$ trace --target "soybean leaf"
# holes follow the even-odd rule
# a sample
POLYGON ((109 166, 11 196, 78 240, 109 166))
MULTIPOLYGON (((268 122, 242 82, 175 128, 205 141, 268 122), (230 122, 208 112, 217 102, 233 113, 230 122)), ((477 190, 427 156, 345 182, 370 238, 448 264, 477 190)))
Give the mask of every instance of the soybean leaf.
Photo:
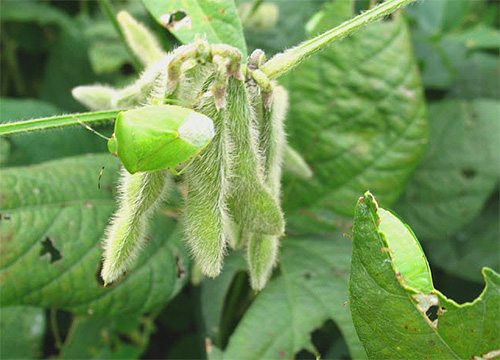
POLYGON ((55 24, 61 26, 69 26, 71 22, 70 17, 64 12, 53 6, 35 1, 24 0, 26 1, 18 2, 2 1, 0 7, 1 8, 0 15, 0 19, 2 22, 35 22, 40 25, 55 24))
POLYGON ((500 149, 498 139, 500 128, 498 117, 500 105, 497 101, 477 99, 473 101, 449 100, 429 105, 430 133, 430 142, 421 164, 411 180, 397 207, 398 212, 409 222, 419 238, 427 240, 439 240, 448 238, 473 219, 480 211, 498 182, 499 174, 500 149))
POLYGON ((236 47, 240 50, 244 59, 246 59, 247 53, 245 41, 240 20, 233 0, 220 0, 216 1, 194 0, 189 1, 175 0, 168 1, 158 0, 142 0, 145 6, 158 23, 167 28, 181 43, 186 44, 193 42, 196 34, 203 36, 205 35, 208 42, 212 44, 223 43, 236 47))
POLYGON ((59 355, 59 359, 136 359, 144 352, 148 344, 150 334, 153 330, 151 320, 137 315, 128 315, 126 316, 118 316, 111 319, 107 318, 93 317, 77 317, 73 322, 71 328, 59 355))
POLYGON ((458 0, 460 1, 430 2, 424 6, 420 3, 416 3, 408 8, 408 14, 413 21, 412 32, 416 53, 422 74, 423 83, 427 87, 445 90, 449 88, 455 96, 499 98, 499 90, 497 82, 499 68, 498 57, 481 50, 486 49, 498 50, 498 30, 486 23, 486 17, 494 12, 493 5, 480 2, 472 2, 468 0, 458 0), (469 26, 475 23, 470 21, 474 17, 480 18, 483 23, 473 26, 469 26))
POLYGON ((14 306, 0 309, 0 358, 5 359, 34 359, 40 357, 45 330, 45 311, 40 308, 20 306, 14 306))
POLYGON ((209 337, 214 345, 221 346, 222 340, 221 323, 225 300, 232 281, 236 273, 240 271, 245 271, 246 267, 244 260, 240 253, 234 253, 225 259, 223 272, 216 279, 204 279, 201 285, 201 313, 203 320, 203 324, 205 328, 206 336, 209 337))
POLYGON ((97 74, 110 74, 114 72, 120 71, 121 67, 127 63, 132 63, 132 57, 123 43, 121 43, 121 40, 116 30, 109 21, 107 18, 106 20, 96 21, 94 22, 86 29, 85 34, 90 43, 89 50, 89 58, 93 71, 97 74))
MULTIPOLYGON (((396 16, 391 20, 372 24, 363 31, 352 36, 318 54, 303 64, 289 77, 290 105, 288 128, 289 140, 294 148, 298 150, 313 169, 314 175, 312 180, 303 180, 287 177, 283 189, 286 201, 285 205, 291 226, 299 226, 304 231, 316 232, 343 225, 338 223, 339 215, 351 216, 353 212, 353 199, 368 188, 378 192, 382 203, 391 205, 403 190, 425 147, 427 136, 427 124, 422 90, 407 28, 402 16, 396 16)), ((346 2, 336 2, 325 7, 323 19, 318 30, 330 28, 330 21, 338 22, 339 12, 338 5, 346 2)))
POLYGON ((461 43, 469 49, 476 50, 476 49, 499 50, 500 44, 498 40, 500 36, 500 30, 489 27, 480 24, 480 25, 462 32, 453 34, 450 34, 449 38, 453 40, 461 43))
POLYGON ((99 274, 102 252, 100 241, 111 214, 115 208, 114 189, 119 162, 108 154, 68 158, 34 166, 3 169, 0 181, 0 196, 2 213, 0 275, 2 296, 0 305, 33 305, 70 310, 77 314, 112 316, 125 313, 142 313, 168 301, 178 292, 187 279, 188 257, 182 245, 174 221, 160 213, 153 219, 149 233, 150 241, 135 262, 128 275, 111 287, 105 288, 101 285, 99 274), (101 181, 101 191, 97 185, 99 171, 103 165, 105 169, 101 181))
POLYGON ((81 108, 71 96, 71 88, 86 82, 93 82, 95 78, 90 66, 87 53, 87 44, 83 35, 85 26, 81 18, 72 18, 56 8, 34 1, 24 1, 22 2, 2 2, 2 21, 21 23, 33 22, 42 25, 57 25, 59 29, 55 43, 51 46, 45 68, 45 72, 40 91, 40 95, 42 99, 53 103, 66 110, 81 110, 81 108))
MULTIPOLYGON (((106 142, 82 127, 76 127, 74 128, 66 128, 56 132, 36 132, 20 134, 2 138, 10 144, 11 155, 4 165, 14 166, 39 163, 45 161, 68 156, 74 156, 79 154, 91 152, 106 151, 106 142)), ((1 123, 55 115, 62 112, 58 107, 51 103, 35 99, 23 98, 0 98, 1 123)), ((102 131, 101 127, 96 128, 102 131)))
POLYGON ((457 64, 457 69, 458 75, 450 90, 450 95, 454 97, 467 99, 486 98, 498 100, 500 97, 500 87, 498 86, 497 75, 500 71, 500 63, 498 60, 498 55, 491 54, 486 52, 474 52, 468 55, 466 60, 457 64))
POLYGON ((484 357, 489 353, 498 349, 500 345, 500 330, 498 326, 500 291, 500 276, 490 269, 484 268, 483 273, 486 283, 484 291, 474 302, 460 305, 449 299, 433 288, 430 270, 419 243, 409 228, 391 213, 379 208, 371 194, 367 193, 357 201, 353 232, 353 248, 349 287, 351 309, 354 323, 358 334, 370 358, 379 359, 403 358, 408 359, 452 359, 484 357), (427 312, 437 307, 437 317, 427 312))
POLYGON ((479 214, 468 224, 459 230, 456 234, 449 238, 443 238, 433 244, 431 240, 428 244, 430 250, 428 256, 431 263, 454 275, 476 282, 482 282, 481 269, 483 266, 487 266, 500 273, 500 260, 498 255, 500 252, 500 224, 498 220, 500 217, 500 211, 499 196, 498 192, 494 192, 487 204, 479 214))
POLYGON ((88 54, 88 44, 84 35, 84 30, 87 25, 82 18, 76 18, 72 20, 71 26, 62 28, 58 35, 57 40, 53 46, 47 60, 44 73, 44 79, 41 85, 40 94, 41 99, 53 103, 65 110, 72 111, 78 111, 82 110, 81 105, 71 96, 71 89, 79 85, 92 83, 97 80, 91 66, 88 54))
MULTIPOLYGON (((324 2, 324 0, 319 1, 315 0, 303 0, 299 2, 281 1, 270 3, 277 7, 278 17, 274 27, 262 29, 257 29, 247 26, 243 22, 243 27, 247 44, 249 49, 260 49, 264 50, 268 59, 274 54, 282 51, 287 48, 295 46, 306 38, 306 25, 311 17, 319 10, 324 2)), ((253 6, 254 0, 243 2, 248 5, 253 6)))
POLYGON ((454 1, 432 1, 424 4, 422 3, 416 3, 409 6, 407 11, 411 17, 415 19, 422 31, 436 38, 443 34, 461 27, 464 22, 465 22, 471 6, 471 0, 456 0, 454 1))
POLYGON ((263 291, 259 293, 231 336, 227 347, 224 352, 224 358, 231 359, 239 358, 252 359, 291 358, 302 349, 316 353, 308 334, 329 319, 333 319, 338 326, 348 346, 353 359, 365 358, 365 354, 355 335, 349 312, 349 305, 344 304, 347 298, 347 281, 349 262, 348 254, 350 247, 349 239, 336 232, 333 237, 285 238, 280 254, 279 275, 270 281, 263 291))

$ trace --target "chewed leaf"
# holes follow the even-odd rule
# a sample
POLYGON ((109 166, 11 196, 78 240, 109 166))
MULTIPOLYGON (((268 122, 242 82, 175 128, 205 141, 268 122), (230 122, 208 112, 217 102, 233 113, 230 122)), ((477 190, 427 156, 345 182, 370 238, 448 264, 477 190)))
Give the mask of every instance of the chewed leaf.
POLYGON ((500 276, 488 268, 482 270, 487 285, 481 295, 473 302, 460 305, 447 298, 432 286, 431 275, 425 256, 415 237, 406 225, 389 212, 378 208, 372 194, 366 193, 358 202, 356 207, 353 232, 353 252, 350 279, 350 299, 353 321, 359 336, 370 358, 385 359, 399 358, 452 359, 481 357, 494 355, 500 347, 500 330, 498 326, 500 294, 500 276))
POLYGON ((412 288, 417 291, 427 293, 433 290, 431 274, 427 260, 419 243, 410 228, 403 223, 389 211, 379 208, 378 212, 380 219, 379 229, 385 236, 388 245, 387 250, 394 264, 397 273, 405 274, 404 278, 400 280, 405 282, 405 286, 412 288))
POLYGON ((28 167, 3 168, 0 180, 0 198, 2 202, 2 216, 0 230, 0 278, 1 306, 28 305, 69 310, 77 314, 111 316, 126 313, 143 313, 169 300, 180 290, 188 276, 178 272, 179 264, 187 270, 189 262, 188 254, 180 242, 181 236, 174 221, 162 214, 158 214, 151 220, 151 227, 147 232, 148 241, 124 280, 107 289, 103 287, 99 275, 102 251, 101 240, 109 218, 115 208, 114 190, 119 164, 110 154, 73 157, 28 167), (97 186, 99 171, 104 164, 105 168, 101 181, 101 190, 97 186))
POLYGON ((232 0, 219 0, 215 1, 195 0, 184 1, 180 0, 171 0, 167 1, 159 0, 142 0, 145 6, 156 21, 173 33, 181 43, 186 44, 194 42, 196 34, 205 34, 208 41, 213 44, 223 43, 236 47, 241 51, 244 59, 246 59, 247 53, 245 41, 241 24, 235 4, 232 0))

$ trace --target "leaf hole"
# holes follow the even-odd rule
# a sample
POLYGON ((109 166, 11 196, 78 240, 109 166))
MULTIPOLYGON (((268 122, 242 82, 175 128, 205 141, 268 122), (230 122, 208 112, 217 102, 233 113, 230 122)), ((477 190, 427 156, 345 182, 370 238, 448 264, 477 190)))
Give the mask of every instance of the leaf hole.
POLYGON ((179 280, 180 280, 184 277, 186 273, 186 269, 183 264, 183 259, 178 255, 180 254, 175 254, 176 275, 179 280))
POLYGON ((312 358, 310 352, 304 350, 298 353, 295 359, 308 359, 315 358, 318 354, 321 359, 350 359, 348 348, 342 335, 337 325, 330 319, 329 319, 324 322, 322 326, 311 333, 311 340, 315 349, 317 350, 317 354, 312 354, 312 358))
POLYGON ((462 169, 461 172, 462 176, 467 179, 471 180, 475 178, 477 176, 477 172, 473 169, 462 169))
POLYGON ((304 272, 303 276, 305 280, 310 280, 312 277, 312 273, 310 272, 304 272))
POLYGON ((187 13, 184 9, 178 9, 160 16, 160 21, 163 26, 170 30, 175 31, 181 29, 179 28, 184 28, 191 29, 192 23, 190 18, 187 13))
POLYGON ((42 248, 40 252, 40 257, 45 257, 43 256, 47 254, 50 259, 50 264, 51 264, 61 259, 62 259, 62 255, 60 251, 54 246, 55 239, 50 237, 47 237, 41 242, 42 248))
POLYGON ((431 322, 436 320, 438 318, 438 314, 439 308, 437 305, 433 305, 429 307, 426 312, 426 315, 431 322))

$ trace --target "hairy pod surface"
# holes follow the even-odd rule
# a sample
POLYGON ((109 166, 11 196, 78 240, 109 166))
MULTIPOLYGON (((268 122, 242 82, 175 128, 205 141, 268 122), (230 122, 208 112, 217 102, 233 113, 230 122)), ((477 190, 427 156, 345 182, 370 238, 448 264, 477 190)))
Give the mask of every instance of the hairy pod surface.
POLYGON ((226 202, 230 189, 229 178, 232 165, 232 152, 233 146, 230 141, 228 133, 229 112, 224 110, 217 111, 213 96, 207 94, 200 98, 196 110, 214 120, 215 135, 211 142, 184 172, 188 190, 185 207, 185 214, 184 218, 186 239, 193 255, 203 274, 212 277, 217 276, 221 270, 227 242, 229 241, 232 231, 226 202))
POLYGON ((147 67, 136 82, 124 88, 117 91, 112 102, 113 108, 119 109, 124 108, 133 107, 150 104, 152 98, 163 98, 165 92, 167 80, 167 74, 166 67, 173 57, 173 53, 169 53, 153 64, 147 67))
MULTIPOLYGON (((262 114, 261 120, 259 126, 261 131, 261 135, 259 144, 262 152, 265 156, 263 160, 264 181, 266 186, 278 205, 280 204, 281 179, 281 171, 286 141, 284 126, 284 121, 288 105, 288 95, 286 91, 283 87, 279 86, 275 88, 273 96, 274 101, 270 110, 263 106, 262 101, 257 100, 260 98, 254 98, 255 106, 258 112, 262 114)), ((254 232, 248 236, 247 249, 246 257, 249 270, 250 280, 252 289, 259 291, 263 288, 272 274, 272 270, 277 262, 279 246, 279 236, 262 234, 254 232)))
POLYGON ((259 146, 259 132, 254 119, 255 114, 251 105, 251 99, 243 83, 231 78, 228 85, 228 104, 227 111, 231 114, 228 126, 230 136, 234 145, 234 169, 231 179, 231 195, 229 202, 234 220, 240 225, 243 231, 255 232, 272 235, 281 235, 284 230, 284 219, 279 205, 265 186, 261 164, 259 146))
POLYGON ((126 40, 127 44, 144 66, 148 66, 159 60, 164 54, 158 42, 152 32, 142 24, 136 21, 130 14, 125 11, 120 11, 117 16, 117 20, 126 40))
POLYGON ((149 216, 163 199, 167 188, 172 187, 172 180, 170 174, 165 170, 153 172, 143 172, 132 175, 123 169, 121 175, 119 187, 119 204, 118 209, 111 220, 110 224, 106 230, 104 241, 103 267, 101 272, 101 276, 105 284, 111 283, 120 277, 136 256, 144 241, 149 216))
POLYGON ((86 86, 79 86, 72 89, 72 95, 75 99, 88 108, 95 111, 111 109, 113 107, 112 103, 114 98, 116 94, 116 90, 110 86, 102 85, 88 85, 86 86))
POLYGON ((273 267, 276 265, 278 257, 279 245, 279 237, 272 235, 266 235, 253 233, 248 236, 246 247, 246 256, 250 278, 250 284, 253 290, 258 291, 262 290, 271 276, 273 267))

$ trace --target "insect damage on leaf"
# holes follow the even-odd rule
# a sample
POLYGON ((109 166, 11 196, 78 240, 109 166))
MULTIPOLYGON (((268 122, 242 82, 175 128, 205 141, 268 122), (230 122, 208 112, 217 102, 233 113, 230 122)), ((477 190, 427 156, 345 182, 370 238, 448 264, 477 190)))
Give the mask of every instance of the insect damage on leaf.
POLYGON ((168 29, 175 31, 184 28, 191 29, 192 25, 191 18, 187 14, 186 10, 182 9, 178 9, 162 15, 160 17, 160 21, 163 26, 168 29))

